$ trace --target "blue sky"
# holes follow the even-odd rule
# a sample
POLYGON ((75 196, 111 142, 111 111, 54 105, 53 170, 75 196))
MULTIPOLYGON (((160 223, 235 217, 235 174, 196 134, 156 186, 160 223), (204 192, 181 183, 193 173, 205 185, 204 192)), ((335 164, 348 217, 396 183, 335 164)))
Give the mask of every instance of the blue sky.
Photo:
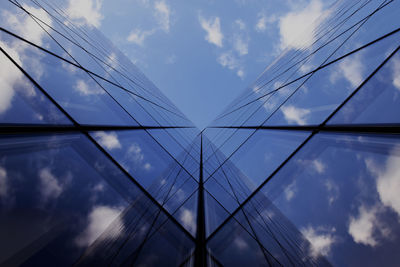
MULTIPOLYGON (((264 69, 289 43, 294 47, 299 44, 294 41, 300 32, 304 31, 327 7, 330 1, 315 0, 309 1, 246 0, 226 1, 218 1, 122 0, 111 1, 91 0, 85 1, 71 0, 76 13, 84 13, 88 22, 95 25, 143 71, 188 117, 200 128, 204 128, 245 88, 251 84, 264 69)), ((305 34, 302 41, 309 37, 305 34)))

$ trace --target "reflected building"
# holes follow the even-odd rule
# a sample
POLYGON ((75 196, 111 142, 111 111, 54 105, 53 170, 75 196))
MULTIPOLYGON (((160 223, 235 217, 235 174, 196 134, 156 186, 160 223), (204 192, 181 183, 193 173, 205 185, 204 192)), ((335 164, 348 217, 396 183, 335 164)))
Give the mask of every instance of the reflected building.
POLYGON ((400 105, 400 1, 336 1, 314 25, 312 42, 300 42, 284 51, 262 74, 205 129, 199 131, 159 90, 151 81, 96 29, 68 16, 62 1, 34 0, 1 1, 0 58, 0 266, 7 266, 346 266, 396 266, 400 260, 400 143, 399 135, 400 105))

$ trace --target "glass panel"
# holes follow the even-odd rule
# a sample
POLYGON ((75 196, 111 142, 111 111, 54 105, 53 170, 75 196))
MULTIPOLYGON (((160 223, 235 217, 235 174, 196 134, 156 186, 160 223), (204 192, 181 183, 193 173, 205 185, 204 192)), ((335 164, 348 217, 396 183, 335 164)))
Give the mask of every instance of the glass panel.
MULTIPOLYGON (((210 141, 214 143, 217 148, 216 153, 220 155, 219 159, 224 161, 233 153, 238 150, 241 145, 256 131, 252 129, 217 129, 209 128, 205 130, 205 134, 210 140, 210 141)), ((214 163, 216 159, 213 157, 213 153, 211 156, 202 160, 206 170, 210 172, 211 174, 217 170, 212 168, 212 165, 216 165, 213 163, 208 165, 208 160, 212 160, 214 163)))
POLYGON ((138 255, 135 263, 139 266, 177 266, 190 256, 194 249, 194 243, 184 234, 181 231, 177 226, 170 221, 167 221, 154 235, 153 234, 138 255))
MULTIPOLYGON (((3 28, 25 39, 58 55, 63 56, 67 59, 72 60, 59 45, 53 40, 50 37, 31 16, 19 7, 9 1, 0 1, 0 23, 3 28)), ((30 1, 27 3, 23 3, 22 6, 26 11, 32 14, 52 26, 53 22, 51 16, 30 1)))
POLYGON ((171 213, 173 213, 191 196, 198 187, 197 181, 196 183, 193 178, 188 176, 188 174, 182 171, 179 175, 178 180, 171 188, 171 190, 170 194, 166 200, 165 209, 171 213))
MULTIPOLYGON (((40 91, 28 79, 17 67, 12 61, 7 58, 4 54, 0 52, 0 121, 2 123, 12 123, 45 124, 71 124, 70 120, 40 91)), ((16 53, 9 54, 15 61, 20 63, 22 61, 16 53)), ((6 44, 0 42, 1 47, 6 47, 6 44)))
POLYGON ((188 232, 192 234, 192 236, 196 236, 197 222, 197 210, 198 198, 198 194, 197 192, 193 194, 192 195, 192 196, 183 203, 183 206, 178 209, 173 215, 181 224, 188 232))
POLYGON ((1 237, 0 242, 1 251, 0 258, 0 265, 15 266, 23 264, 30 266, 71 266, 94 242, 111 242, 122 234, 121 229, 125 228, 125 222, 121 216, 131 203, 143 196, 136 186, 97 149, 84 135, 54 135, 9 137, 3 135, 0 139, 0 233, 1 237))
POLYGON ((177 137, 168 132, 164 129, 151 129, 147 132, 158 142, 159 142, 161 146, 165 148, 166 151, 179 162, 179 164, 185 168, 195 179, 198 179, 198 172, 200 156, 196 158, 193 156, 195 148, 200 146, 200 135, 196 138, 193 145, 189 147, 184 147, 177 141, 177 137))
POLYGON ((139 250, 140 246, 147 241, 150 231, 154 230, 153 226, 155 222, 167 220, 166 218, 157 207, 153 205, 149 199, 142 197, 133 203, 121 213, 120 217, 124 224, 122 228, 117 221, 112 222, 103 235, 106 234, 120 233, 117 237, 112 240, 100 240, 93 243, 88 250, 87 249, 76 264, 80 266, 101 266, 108 265, 119 266, 130 258, 132 254, 139 250))
POLYGON ((7 45, 2 48, 9 54, 14 55, 18 55, 21 60, 21 67, 45 90, 75 119, 80 123, 85 124, 101 124, 124 125, 138 125, 107 93, 104 89, 97 84, 86 72, 68 63, 23 42, 7 34, 1 33, 0 38, 7 45))
POLYGON ((209 193, 205 191, 205 203, 206 231, 206 235, 208 236, 227 218, 229 214, 226 209, 223 208, 209 193))
POLYGON ((179 164, 158 144, 154 140, 145 130, 133 130, 131 131, 92 132, 91 134, 100 145, 114 157, 123 168, 127 171, 145 188, 150 188, 153 184, 158 185, 168 176, 169 170, 174 168, 179 164))
POLYGON ((356 94, 352 97, 348 103, 343 106, 329 122, 328 124, 346 124, 350 123, 359 124, 388 123, 400 123, 399 113, 400 115, 400 54, 398 51, 356 94))
POLYGON ((237 168, 237 171, 229 179, 239 179, 246 190, 252 191, 271 175, 270 174, 308 137, 309 133, 298 131, 294 132, 269 130, 258 130, 229 160, 230 164, 227 169, 237 168))
MULTIPOLYGON (((308 242, 304 239, 302 234, 271 202, 264 194, 258 194, 252 198, 244 208, 244 212, 239 218, 237 214, 235 216, 242 225, 246 222, 250 223, 255 234, 264 248, 268 251, 284 266, 300 266, 304 265, 309 266, 331 266, 327 260, 322 256, 315 258, 311 257, 308 252, 311 248, 312 244, 308 242)), ((318 241, 312 239, 313 245, 317 245, 318 241)))
POLYGON ((277 264, 277 262, 269 255, 262 250, 254 238, 235 220, 231 220, 208 242, 208 246, 218 261, 225 266, 266 266, 272 264, 277 264))
POLYGON ((214 197, 216 201, 218 201, 220 205, 224 207, 227 211, 231 212, 237 208, 238 204, 232 191, 227 184, 225 180, 212 177, 205 183, 204 188, 214 197), (217 181, 220 180, 221 182, 217 181))
MULTIPOLYGON (((399 197, 400 185, 399 181, 400 143, 397 135, 356 135, 334 134, 318 134, 312 138, 306 146, 281 169, 259 193, 255 201, 261 214, 274 213, 278 211, 283 214, 274 218, 272 214, 269 220, 288 226, 293 225, 302 236, 302 251, 315 260, 324 257, 334 266, 354 265, 363 266, 373 266, 382 264, 386 266, 396 266, 400 259, 399 254, 395 252, 399 246, 400 219, 399 197), (282 215, 288 219, 281 220, 282 215)), ((260 220, 260 217, 248 206, 245 208, 260 220)), ((300 240, 298 236, 284 233, 284 235, 300 240)), ((289 242, 293 246, 300 242, 289 242)))
POLYGON ((162 213, 159 209, 149 206, 148 200, 141 199, 128 210, 124 213, 123 218, 126 223, 125 229, 122 229, 123 235, 118 239, 113 242, 96 242, 79 261, 77 265, 90 266, 102 266, 106 264, 114 266, 160 266, 160 261, 174 266, 185 259, 193 248, 193 243, 188 236, 179 229, 177 225, 168 220, 166 215, 162 213))
POLYGON ((322 123, 335 109, 338 106, 372 73, 395 48, 394 44, 399 42, 400 34, 398 33, 378 42, 362 50, 343 59, 316 72, 278 111, 263 125, 309 125, 322 123))
POLYGON ((257 126, 262 124, 275 114, 281 105, 306 81, 310 76, 307 76, 292 83, 285 85, 288 81, 275 81, 274 86, 275 91, 271 91, 269 94, 258 100, 253 105, 259 106, 255 113, 246 120, 243 125, 246 126, 257 126))

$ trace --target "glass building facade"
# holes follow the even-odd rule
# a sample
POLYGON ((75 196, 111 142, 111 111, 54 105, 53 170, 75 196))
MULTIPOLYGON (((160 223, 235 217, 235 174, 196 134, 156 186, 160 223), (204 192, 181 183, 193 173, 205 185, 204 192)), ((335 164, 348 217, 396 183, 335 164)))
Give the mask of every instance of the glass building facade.
POLYGON ((372 0, 336 1, 318 21, 312 43, 303 42, 303 48, 287 49, 234 101, 206 128, 200 131, 121 52, 96 29, 70 19, 60 1, 38 0, 9 0, 0 3, 0 266, 342 266, 397 266, 400 261, 400 19, 400 1, 372 0))

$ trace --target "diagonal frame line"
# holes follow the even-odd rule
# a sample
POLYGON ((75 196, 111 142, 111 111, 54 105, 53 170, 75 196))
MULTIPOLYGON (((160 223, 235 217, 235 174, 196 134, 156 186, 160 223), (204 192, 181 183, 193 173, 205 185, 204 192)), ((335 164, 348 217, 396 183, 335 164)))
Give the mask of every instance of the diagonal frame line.
MULTIPOLYGON (((209 236, 206 241, 207 242, 213 238, 226 223, 228 223, 230 219, 246 205, 271 179, 277 173, 285 166, 287 162, 293 158, 308 142, 308 141, 319 132, 318 128, 317 130, 312 131, 310 135, 279 165, 277 169, 270 174, 246 199, 242 202, 240 206, 236 208, 236 210, 232 212, 218 228, 211 234, 209 236)), ((400 49, 400 45, 370 74, 364 81, 363 81, 361 85, 348 96, 320 125, 320 128, 324 128, 326 124, 346 103, 370 80, 400 49)))
MULTIPOLYGON (((151 194, 124 169, 105 149, 99 145, 91 135, 85 131, 81 131, 100 151, 128 178, 138 187, 141 192, 153 202, 173 223, 177 225, 178 228, 182 231, 193 241, 195 240, 193 236, 162 206, 160 205, 158 201, 153 198, 151 194)), ((18 69, 22 71, 27 78, 42 92, 48 97, 50 101, 54 103, 60 110, 63 113, 72 121, 74 125, 78 126, 79 125, 60 105, 38 84, 22 67, 17 64, 13 58, 4 51, 2 47, 0 47, 0 51, 4 53, 7 58, 11 60, 18 69)))

